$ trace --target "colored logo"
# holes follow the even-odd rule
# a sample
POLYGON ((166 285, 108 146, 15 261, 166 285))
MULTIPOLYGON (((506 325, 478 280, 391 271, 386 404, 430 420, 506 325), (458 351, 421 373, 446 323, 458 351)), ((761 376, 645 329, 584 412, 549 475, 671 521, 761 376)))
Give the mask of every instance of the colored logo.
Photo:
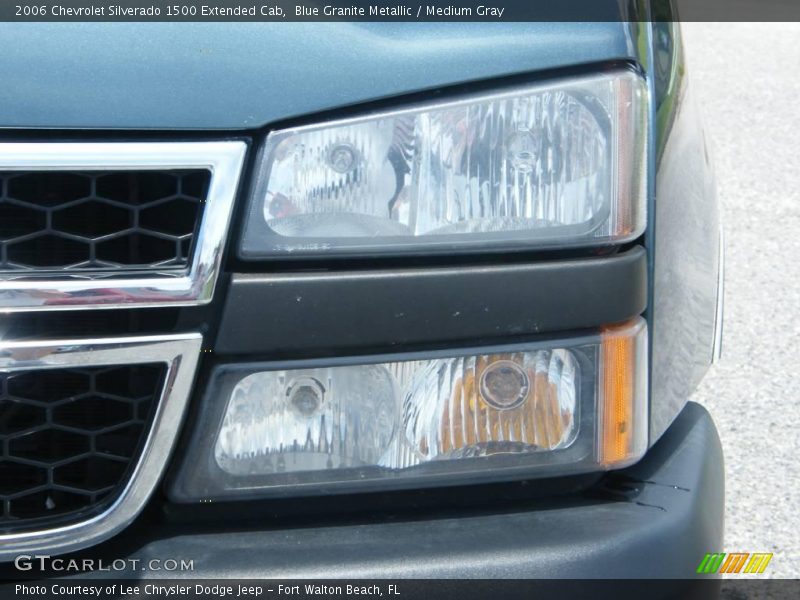
POLYGON ((756 574, 764 573, 773 556, 773 553, 707 553, 702 560, 697 568, 697 574, 737 574, 746 573, 756 574))

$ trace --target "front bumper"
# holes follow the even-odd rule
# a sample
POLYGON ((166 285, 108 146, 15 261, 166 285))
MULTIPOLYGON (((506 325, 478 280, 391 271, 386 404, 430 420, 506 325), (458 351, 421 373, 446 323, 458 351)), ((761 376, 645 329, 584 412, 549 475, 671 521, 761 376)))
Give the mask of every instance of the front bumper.
MULTIPOLYGON (((185 534, 144 542, 130 557, 145 562, 167 556, 194 560, 194 571, 170 574, 195 578, 318 578, 691 578, 705 553, 721 549, 723 528, 724 481, 722 452, 717 432, 707 410, 690 402, 658 443, 636 466, 608 475, 592 491, 531 509, 465 516, 454 513, 445 518, 362 523, 351 525, 185 534)), ((165 576, 164 572, 113 573, 115 577, 165 576)))

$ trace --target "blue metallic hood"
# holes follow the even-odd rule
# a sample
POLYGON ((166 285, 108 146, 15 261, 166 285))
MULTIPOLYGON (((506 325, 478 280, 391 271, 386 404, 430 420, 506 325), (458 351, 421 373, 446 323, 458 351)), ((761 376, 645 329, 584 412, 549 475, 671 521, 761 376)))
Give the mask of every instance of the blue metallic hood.
POLYGON ((251 129, 284 119, 381 98, 470 81, 612 59, 635 60, 637 51, 627 22, 600 23, 100 23, 0 24, 0 128, 200 129, 251 129))

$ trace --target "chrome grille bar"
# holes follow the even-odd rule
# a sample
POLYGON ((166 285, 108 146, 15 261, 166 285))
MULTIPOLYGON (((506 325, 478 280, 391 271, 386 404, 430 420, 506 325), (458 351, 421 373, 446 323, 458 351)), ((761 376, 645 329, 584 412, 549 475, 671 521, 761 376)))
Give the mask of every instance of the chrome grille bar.
POLYGON ((18 273, 10 272, 0 274, 0 312, 4 312, 196 305, 210 302, 220 267, 222 250, 227 233, 246 149, 245 141, 221 141, 215 142, 6 143, 0 143, 0 171, 55 171, 59 170, 104 171, 126 171, 154 169, 208 169, 211 173, 211 180, 193 254, 188 268, 177 272, 144 271, 120 276, 109 276, 108 272, 83 271, 73 274, 42 271, 18 273))
POLYGON ((175 335, 103 339, 14 342, 0 342, 0 371, 7 372, 64 368, 159 363, 166 365, 166 375, 151 426, 133 470, 117 496, 102 512, 87 519, 52 528, 0 535, 0 562, 9 560, 23 552, 67 553, 98 543, 116 534, 129 524, 141 511, 160 479, 172 450, 184 413, 196 369, 202 342, 200 333, 175 335))

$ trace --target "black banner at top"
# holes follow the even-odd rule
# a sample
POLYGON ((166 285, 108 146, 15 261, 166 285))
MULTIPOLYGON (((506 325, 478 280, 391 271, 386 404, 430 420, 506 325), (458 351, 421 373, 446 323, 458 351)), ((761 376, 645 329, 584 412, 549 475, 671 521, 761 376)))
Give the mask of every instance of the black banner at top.
POLYGON ((374 22, 384 21, 407 22, 445 21, 464 22, 569 21, 800 21, 800 0, 500 0, 3 0, 0 4, 0 21, 15 22, 259 22, 327 21, 374 22))

